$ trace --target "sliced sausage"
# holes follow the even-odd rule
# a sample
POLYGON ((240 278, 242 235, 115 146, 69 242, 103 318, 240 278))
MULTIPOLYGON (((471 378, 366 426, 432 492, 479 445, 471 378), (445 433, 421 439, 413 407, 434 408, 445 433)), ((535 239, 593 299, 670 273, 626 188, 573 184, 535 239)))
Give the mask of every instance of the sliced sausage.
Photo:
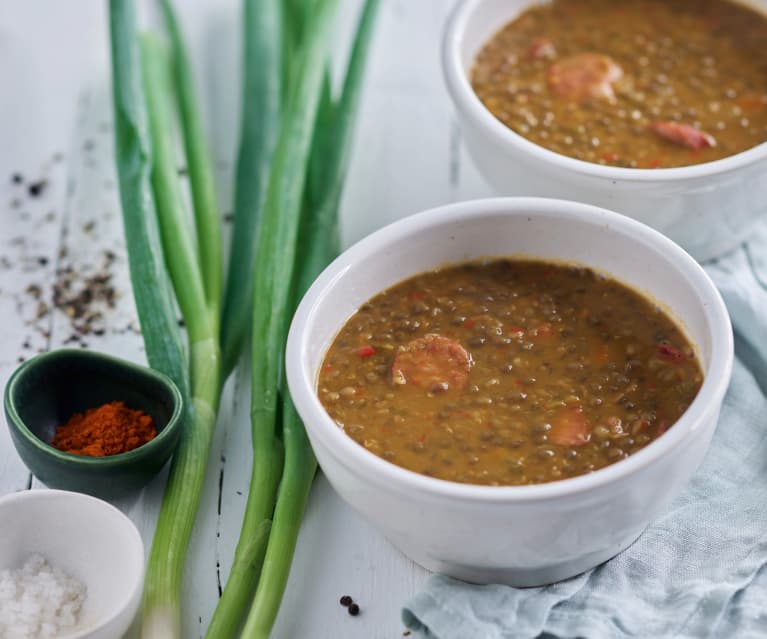
POLYGON ((547 80, 551 91, 556 95, 566 99, 580 101, 594 99, 614 100, 613 84, 619 80, 623 75, 622 69, 616 62, 606 55, 586 52, 566 57, 555 63, 548 69, 547 80))
POLYGON ((551 429, 549 432, 550 441, 555 444, 565 446, 579 446, 588 443, 591 437, 591 428, 581 408, 578 407, 564 409, 558 412, 551 421, 551 429))
POLYGON ((700 150, 716 146, 716 141, 713 136, 691 125, 672 121, 658 121, 650 124, 651 130, 661 137, 674 143, 688 148, 694 150, 700 150))
POLYGON ((466 386, 472 364, 471 356, 458 342, 436 334, 428 334, 400 347, 394 358, 391 368, 392 382, 399 385, 411 383, 436 392, 452 388, 459 389, 466 386))

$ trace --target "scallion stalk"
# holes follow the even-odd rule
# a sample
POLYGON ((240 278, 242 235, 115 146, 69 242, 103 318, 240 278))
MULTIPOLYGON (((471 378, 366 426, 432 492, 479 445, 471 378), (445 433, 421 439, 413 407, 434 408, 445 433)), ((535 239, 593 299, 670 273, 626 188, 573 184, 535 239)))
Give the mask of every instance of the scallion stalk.
POLYGON ((242 104, 239 145, 236 169, 234 200, 234 219, 222 317, 221 344, 224 374, 228 374, 235 366, 250 328, 252 309, 252 282, 254 277, 256 241, 273 152, 279 129, 281 98, 281 54, 282 0, 243 0, 242 104))
POLYGON ((189 398, 188 371, 171 288, 164 262, 151 185, 151 149, 141 72, 140 54, 133 3, 129 0, 110 0, 109 24, 111 37, 112 82, 115 131, 115 161, 118 177, 130 274, 133 285, 133 294, 141 327, 147 358, 152 367, 168 375, 179 387, 185 399, 189 398))
POLYGON ((188 332, 190 360, 191 401, 181 439, 172 461, 148 564, 145 582, 143 637, 151 639, 158 638, 169 639, 181 636, 180 613, 181 586, 185 556, 199 503, 218 406, 220 389, 220 357, 216 324, 212 319, 211 307, 207 303, 198 255, 185 221, 184 204, 177 176, 172 135, 172 113, 165 51, 154 36, 147 34, 141 40, 141 58, 152 145, 152 181, 166 264, 188 332))
POLYGON ((287 582, 306 504, 308 499, 317 464, 303 425, 284 387, 285 397, 282 424, 285 453, 285 465, 262 571, 255 596, 241 635, 242 639, 268 639, 278 612, 287 582))
MULTIPOLYGON (((252 287, 247 285, 254 280, 256 241, 272 157, 279 129, 281 97, 281 75, 280 70, 282 11, 282 0, 243 0, 243 87, 240 137, 235 185, 234 224, 221 331, 221 346, 225 375, 235 366, 244 342, 252 314, 252 287)), ((254 435, 250 486, 242 528, 228 578, 206 634, 210 638, 235 637, 257 584, 267 538, 255 535, 255 530, 266 521, 271 522, 277 486, 282 469, 282 445, 274 432, 264 430, 254 435)))
POLYGON ((253 366, 251 415, 254 453, 251 487, 241 535, 229 581, 207 636, 234 637, 257 585, 243 637, 268 637, 279 609, 316 463, 305 433, 283 383, 282 358, 289 317, 300 295, 338 249, 338 208, 348 161, 351 133, 377 1, 366 2, 339 104, 332 100, 326 62, 336 0, 244 0, 245 34, 243 113, 237 172, 234 237, 219 331, 221 301, 220 236, 212 173, 179 24, 169 0, 161 0, 171 44, 176 93, 190 175, 197 233, 188 228, 176 167, 170 78, 166 52, 152 34, 138 40, 131 0, 110 0, 117 164, 134 292, 150 365, 169 374, 181 387, 187 406, 185 429, 173 460, 148 565, 145 588, 143 637, 180 638, 180 599, 184 559, 200 497, 222 382, 236 361, 250 316, 246 282, 253 278, 252 320, 253 366), (174 294, 188 330, 188 369, 175 316, 174 294), (293 18, 283 20, 283 7, 293 18), (282 468, 276 507, 274 501, 282 468), (281 54, 290 54, 282 65, 281 54))
POLYGON ((184 202, 178 177, 173 134, 173 118, 170 100, 171 89, 167 71, 167 52, 154 34, 146 33, 140 37, 143 77, 148 109, 153 162, 152 173, 152 183, 166 264, 175 290, 178 303, 185 321, 191 343, 210 336, 210 319, 207 313, 199 314, 200 310, 207 307, 201 271, 195 244, 187 226, 184 202))
POLYGON ((253 527, 271 515, 280 471, 276 425, 284 343, 291 302, 290 287, 294 272, 296 240, 313 133, 334 2, 328 2, 317 14, 312 35, 302 50, 303 67, 293 95, 286 107, 274 156, 259 230, 253 288, 254 295, 252 351, 253 355, 251 417, 254 457, 248 502, 231 574, 208 636, 229 636, 242 622, 259 575, 260 565, 255 565, 246 552, 253 527))
POLYGON ((212 164, 193 85, 193 75, 184 44, 182 32, 170 0, 162 0, 161 4, 171 46, 171 56, 178 107, 188 167, 196 228, 196 235, 204 289, 211 320, 218 331, 222 292, 221 222, 218 210, 212 164))
MULTIPOLYGON (((307 178, 297 254, 301 256, 294 278, 292 309, 296 305, 318 274, 337 253, 340 244, 338 218, 338 209, 350 154, 352 133, 361 92, 363 71, 366 65, 379 0, 367 0, 356 35, 339 105, 335 105, 332 100, 328 72, 324 76, 323 91, 315 125, 314 139, 307 178)), ((242 633, 243 639, 268 639, 273 627, 287 582, 303 515, 317 466, 305 429, 284 385, 282 431, 285 450, 285 464, 263 567, 256 594, 242 633)))
MULTIPOLYGON (((146 59, 139 46, 133 2, 129 0, 110 0, 110 24, 115 122, 115 154, 133 290, 149 364, 167 373, 179 386, 186 402, 185 427, 179 448, 174 458, 146 578, 145 611, 149 619, 147 636, 180 637, 180 619, 179 606, 181 569, 197 502, 207 452, 199 435, 213 420, 215 401, 203 390, 213 385, 206 382, 211 359, 215 361, 215 341, 204 340, 204 327, 196 323, 192 328, 195 339, 191 346, 191 383, 176 317, 173 292, 167 275, 168 266, 173 263, 177 278, 190 258, 186 242, 175 244, 166 237, 162 245, 159 231, 156 206, 165 207, 159 200, 155 202, 150 182, 157 179, 155 151, 148 128, 147 99, 143 75, 146 59), (206 356, 206 351, 213 351, 213 357, 206 356)), ((199 300, 201 286, 197 280, 184 288, 182 311, 187 314, 199 300)), ((198 270, 192 268, 192 280, 199 278, 198 270)), ((169 218, 165 215, 164 226, 169 227, 169 218)))

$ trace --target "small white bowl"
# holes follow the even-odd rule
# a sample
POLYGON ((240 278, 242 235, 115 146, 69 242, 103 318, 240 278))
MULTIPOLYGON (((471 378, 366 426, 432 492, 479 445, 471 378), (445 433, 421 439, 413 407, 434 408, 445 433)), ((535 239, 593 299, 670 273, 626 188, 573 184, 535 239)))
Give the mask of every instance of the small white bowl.
POLYGON ((76 631, 61 636, 61 639, 120 639, 127 631, 137 612, 141 597, 144 573, 144 547, 139 532, 133 523, 118 509, 106 502, 80 493, 55 490, 31 490, 10 494, 0 499, 0 570, 21 568, 31 555, 40 554, 53 566, 86 585, 87 591, 76 631))
MULTIPOLYGON (((542 196, 572 199, 610 208, 659 229, 690 252, 697 260, 704 260, 721 254, 741 243, 757 219, 767 211, 767 143, 718 161, 685 167, 664 169, 632 169, 599 165, 564 156, 540 146, 517 134, 493 116, 472 90, 468 74, 479 50, 499 30, 526 9, 541 2, 529 0, 461 0, 447 24, 443 39, 442 62, 448 90, 456 108, 468 148, 476 164, 489 183, 502 195, 542 196)), ((767 0, 744 0, 743 4, 767 13, 767 0)))
POLYGON ((699 465, 711 439, 731 373, 734 352, 731 325, 721 297, 708 276, 690 256, 663 235, 627 217, 591 206, 563 201, 532 198, 478 200, 439 208, 401 220, 363 239, 335 260, 318 278, 300 304, 290 329, 286 357, 288 385, 323 471, 340 496, 375 525, 402 551, 425 568, 474 582, 532 586, 561 580, 598 565, 632 544, 652 519, 677 495, 699 465), (706 376, 701 390, 685 414, 667 433, 626 459, 590 474, 547 484, 513 487, 492 487, 455 483, 417 474, 377 457, 348 437, 325 412, 316 394, 317 377, 328 346, 351 315, 372 296, 408 277, 445 264, 482 257, 516 255, 578 262, 609 274, 652 297, 677 319, 695 346, 706 376))

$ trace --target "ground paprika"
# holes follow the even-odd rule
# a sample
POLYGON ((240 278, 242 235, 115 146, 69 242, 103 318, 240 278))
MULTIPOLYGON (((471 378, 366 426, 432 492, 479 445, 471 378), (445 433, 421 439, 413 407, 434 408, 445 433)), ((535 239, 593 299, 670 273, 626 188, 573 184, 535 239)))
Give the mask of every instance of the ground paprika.
POLYGON ((157 434, 157 429, 151 417, 139 410, 129 409, 122 401, 113 401, 71 416, 65 424, 57 428, 51 444, 57 449, 74 454, 98 457, 114 455, 132 450, 153 439, 157 434))

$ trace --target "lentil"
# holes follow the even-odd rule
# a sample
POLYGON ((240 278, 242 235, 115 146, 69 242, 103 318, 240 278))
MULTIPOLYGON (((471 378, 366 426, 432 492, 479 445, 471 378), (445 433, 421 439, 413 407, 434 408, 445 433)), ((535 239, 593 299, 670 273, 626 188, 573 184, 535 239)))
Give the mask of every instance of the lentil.
POLYGON ((586 473, 627 457, 661 435, 689 406, 702 384, 702 372, 690 343, 667 316, 649 301, 622 284, 586 268, 537 261, 498 259, 450 266, 413 277, 372 298, 346 323, 327 352, 318 382, 319 398, 330 415, 347 435, 373 453, 407 469, 452 481, 493 485, 532 484, 586 473), (401 322, 414 296, 443 313, 423 318, 415 332, 392 337, 392 324, 401 322), (488 337, 481 347, 470 347, 476 337, 488 337), (499 334, 511 338, 506 343, 488 339, 499 334))
POLYGON ((590 162, 624 167, 659 168, 682 166, 708 162, 741 152, 767 141, 767 17, 738 3, 720 0, 554 0, 525 11, 490 40, 479 53, 472 74, 472 84, 479 98, 500 121, 527 138, 553 151, 590 162))

